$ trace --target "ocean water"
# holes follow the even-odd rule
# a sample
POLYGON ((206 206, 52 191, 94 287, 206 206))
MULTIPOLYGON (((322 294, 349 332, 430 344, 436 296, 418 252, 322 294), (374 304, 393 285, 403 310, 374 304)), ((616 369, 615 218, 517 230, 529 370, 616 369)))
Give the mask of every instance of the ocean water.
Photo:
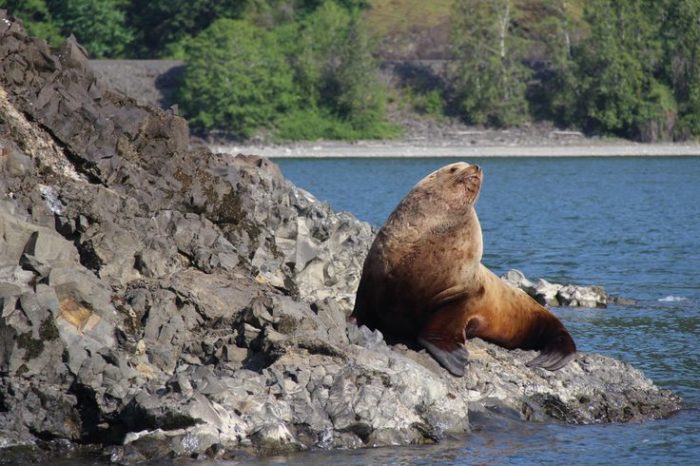
MULTIPOLYGON (((624 158, 495 158, 467 160, 484 168, 485 178, 477 208, 484 235, 484 263, 498 274, 512 268, 520 269, 530 278, 544 278, 554 282, 601 285, 611 294, 635 300, 637 304, 599 309, 554 309, 573 334, 580 350, 601 353, 630 362, 663 387, 675 391, 685 399, 682 411, 667 419, 629 424, 571 426, 558 423, 528 423, 505 418, 472 419, 474 432, 463 438, 447 440, 436 446, 387 448, 351 451, 316 452, 255 460, 253 464, 519 464, 700 464, 700 158, 673 158, 628 157, 624 158)), ((277 159, 286 177, 338 210, 345 210, 379 227, 404 195, 424 175, 455 159, 277 159)))

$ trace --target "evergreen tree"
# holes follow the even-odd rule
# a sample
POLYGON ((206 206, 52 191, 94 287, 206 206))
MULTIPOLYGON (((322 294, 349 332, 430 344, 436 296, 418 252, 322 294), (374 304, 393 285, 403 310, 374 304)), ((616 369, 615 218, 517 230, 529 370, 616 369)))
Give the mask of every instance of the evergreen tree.
POLYGON ((531 45, 529 60, 536 70, 536 78, 527 91, 531 110, 535 118, 552 120, 560 124, 570 124, 574 117, 578 88, 575 73, 575 66, 571 52, 578 42, 578 36, 582 26, 582 15, 578 7, 579 3, 566 0, 531 0, 524 3, 524 21, 528 26, 527 36, 531 45))
POLYGON ((125 6, 128 0, 48 0, 47 5, 65 37, 73 33, 78 40, 91 54, 95 58, 111 57, 115 58, 128 54, 127 48, 132 39, 132 35, 126 24, 125 6))
MULTIPOLYGON (((308 15, 313 13, 324 5, 329 0, 246 0, 247 5, 245 17, 257 25, 267 27, 273 27, 296 20, 302 20, 308 15)), ((333 0, 332 3, 350 12, 358 10, 369 6, 368 0, 333 0)))
POLYGON ((590 27, 590 35, 576 51, 576 77, 580 91, 578 102, 578 118, 587 130, 599 132, 610 132, 623 136, 638 138, 645 136, 648 123, 663 116, 663 112, 672 110, 674 102, 669 100, 669 94, 662 84, 655 79, 654 72, 660 61, 660 46, 658 25, 646 15, 645 0, 591 0, 586 4, 585 18, 590 27))
POLYGON ((335 99, 338 89, 333 83, 340 67, 340 58, 345 43, 350 22, 350 16, 347 12, 332 2, 325 2, 321 7, 301 21, 297 35, 290 45, 289 56, 294 66, 297 82, 305 104, 313 107, 317 107, 335 99))
POLYGON ((271 125, 277 117, 295 106, 296 100, 293 83, 293 74, 286 61, 284 53, 274 33, 252 25, 242 20, 219 19, 195 37, 184 42, 183 47, 187 64, 184 80, 179 91, 178 100, 186 115, 195 128, 206 130, 219 130, 242 137, 250 137, 257 128, 271 125))
POLYGON ((311 107, 325 107, 334 116, 350 121, 356 128, 367 128, 383 118, 383 110, 384 97, 381 87, 377 81, 377 66, 373 57, 369 36, 357 12, 349 12, 332 1, 326 1, 303 21, 296 47, 291 50, 291 59, 294 64, 301 96, 311 107))
POLYGON ((678 104, 680 118, 678 136, 700 135, 700 0, 667 0, 663 2, 665 9, 665 14, 661 16, 664 20, 662 29, 665 35, 664 52, 664 74, 671 85, 678 104))
POLYGON ((531 73, 523 64, 525 41, 515 26, 518 13, 514 0, 456 0, 453 9, 451 28, 451 46, 456 65, 453 71, 452 81, 456 96, 456 104, 459 112, 469 123, 502 126, 512 126, 523 122, 528 113, 527 102, 525 97, 526 83, 531 73))
POLYGON ((337 109, 338 114, 349 121, 357 129, 368 129, 384 119, 384 103, 385 97, 382 89, 377 80, 377 66, 371 52, 370 40, 367 32, 358 15, 353 13, 347 31, 347 37, 341 50, 339 67, 335 80, 337 84, 338 92, 334 102, 331 94, 326 97, 337 109))
POLYGON ((186 38, 195 36, 207 28, 216 20, 221 18, 240 19, 251 1, 247 0, 151 0, 147 1, 131 0, 131 4, 128 10, 128 22, 135 35, 133 55, 142 58, 157 58, 169 55, 171 46, 186 38))

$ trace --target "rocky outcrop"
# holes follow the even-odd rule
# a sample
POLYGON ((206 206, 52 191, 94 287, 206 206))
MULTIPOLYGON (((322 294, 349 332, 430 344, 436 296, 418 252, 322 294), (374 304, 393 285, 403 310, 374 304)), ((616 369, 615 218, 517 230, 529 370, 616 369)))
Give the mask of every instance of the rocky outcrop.
POLYGON ((603 288, 598 286, 580 286, 569 284, 566 285, 551 283, 543 279, 533 282, 527 279, 521 271, 512 268, 501 277, 506 282, 524 291, 541 304, 551 306, 562 306, 596 308, 606 308, 609 301, 609 297, 603 288))
POLYGON ((561 372, 549 373, 526 368, 522 363, 533 355, 520 351, 511 352, 476 340, 469 343, 473 363, 466 379, 452 378, 423 351, 387 345, 380 334, 346 322, 364 258, 372 238, 372 228, 347 214, 337 213, 285 180, 275 164, 255 156, 231 157, 213 154, 201 147, 190 147, 186 122, 175 115, 142 105, 107 88, 91 73, 80 46, 70 39, 58 52, 27 36, 19 24, 0 14, 0 442, 4 457, 36 460, 72 445, 95 445, 114 462, 127 463, 168 456, 224 457, 240 449, 269 453, 312 448, 353 447, 433 442, 447 434, 468 432, 468 409, 509 408, 525 419, 558 419, 568 422, 628 421, 668 415, 678 406, 678 398, 657 388, 636 369, 598 355, 581 355, 561 372))

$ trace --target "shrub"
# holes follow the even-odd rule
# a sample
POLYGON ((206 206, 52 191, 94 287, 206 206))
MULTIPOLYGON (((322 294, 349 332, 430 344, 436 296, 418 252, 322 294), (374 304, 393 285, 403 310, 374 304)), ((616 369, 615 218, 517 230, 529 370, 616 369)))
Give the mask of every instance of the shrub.
POLYGON ((389 139, 399 137, 401 133, 400 127, 383 121, 376 123, 370 127, 361 129, 355 128, 351 122, 339 118, 322 109, 309 108, 305 109, 298 109, 281 116, 277 123, 275 134, 279 140, 307 140, 330 139, 355 140, 364 139, 389 139))
POLYGON ((184 79, 178 94, 179 104, 195 129, 206 130, 216 129, 241 137, 250 137, 257 128, 271 125, 277 117, 295 106, 297 97, 294 91, 293 75, 274 33, 261 29, 241 20, 220 19, 194 38, 184 41, 181 50, 187 63, 184 79))
POLYGON ((386 98, 376 75, 378 68, 372 54, 372 45, 358 13, 351 12, 330 1, 326 1, 302 22, 296 47, 291 52, 298 84, 307 105, 323 108, 325 114, 344 121, 359 131, 369 130, 384 119, 384 105, 386 98))
POLYGON ((115 57, 123 55, 132 39, 132 34, 126 24, 126 16, 124 10, 124 0, 49 0, 47 3, 64 35, 74 34, 79 42, 87 49, 94 58, 115 57))

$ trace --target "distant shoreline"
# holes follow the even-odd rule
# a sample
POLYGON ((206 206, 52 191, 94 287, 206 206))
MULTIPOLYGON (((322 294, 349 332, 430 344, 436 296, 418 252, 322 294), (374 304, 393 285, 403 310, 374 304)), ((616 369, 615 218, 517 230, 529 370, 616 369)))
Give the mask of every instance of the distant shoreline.
MULTIPOLYGON (((390 115, 390 120, 405 131, 402 139, 386 141, 312 141, 277 145, 269 144, 230 143, 214 134, 207 136, 210 148, 215 152, 257 154, 272 158, 384 158, 439 157, 469 158, 478 157, 599 157, 642 156, 700 156, 700 141, 681 143, 641 143, 613 137, 591 137, 577 130, 554 128, 551 123, 543 122, 505 129, 498 129, 470 126, 455 118, 437 118, 423 117, 411 112, 401 111, 390 115)), ((170 108, 184 69, 183 62, 171 60, 90 60, 90 67, 112 87, 136 99, 141 104, 170 108)))
POLYGON ((700 143, 639 143, 621 142, 607 143, 603 141, 595 141, 589 144, 515 145, 424 144, 401 141, 363 141, 355 143, 325 141, 316 143, 300 143, 285 145, 210 144, 209 148, 216 153, 226 153, 234 155, 240 153, 260 155, 269 158, 423 158, 452 157, 459 158, 482 157, 636 157, 681 156, 695 157, 700 156, 700 143))

